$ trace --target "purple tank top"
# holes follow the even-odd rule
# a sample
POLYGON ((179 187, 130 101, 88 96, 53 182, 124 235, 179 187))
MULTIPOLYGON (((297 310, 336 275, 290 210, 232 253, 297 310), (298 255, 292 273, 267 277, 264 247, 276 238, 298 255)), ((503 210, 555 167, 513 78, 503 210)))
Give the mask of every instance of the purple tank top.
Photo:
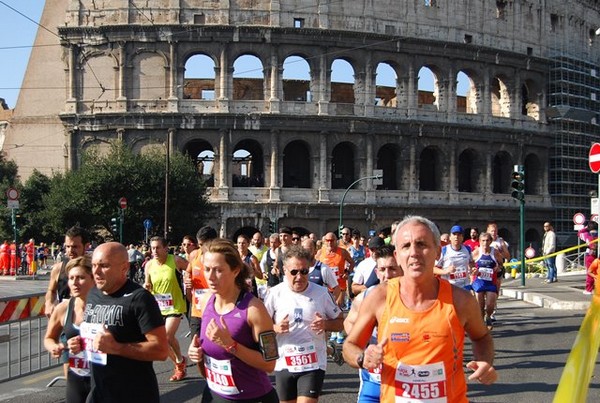
MULTIPOLYGON (((231 373, 236 386, 240 393, 236 395, 224 395, 213 389, 213 393, 219 394, 225 398, 233 400, 253 399, 269 393, 273 388, 266 373, 247 364, 208 339, 205 335, 207 326, 213 318, 220 327, 220 315, 215 311, 214 304, 215 298, 213 294, 209 299, 203 313, 201 325, 200 342, 204 354, 216 360, 231 360, 231 373)), ((254 340, 251 329, 247 321, 247 312, 249 303, 253 297, 252 293, 245 292, 242 298, 238 300, 233 310, 222 316, 233 338, 237 343, 259 351, 259 346, 254 340)))

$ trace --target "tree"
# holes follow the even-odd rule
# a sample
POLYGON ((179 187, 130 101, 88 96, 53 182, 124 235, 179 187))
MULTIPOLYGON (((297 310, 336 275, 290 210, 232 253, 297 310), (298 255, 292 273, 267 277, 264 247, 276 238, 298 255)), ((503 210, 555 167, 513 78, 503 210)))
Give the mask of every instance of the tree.
MULTIPOLYGON (((111 218, 117 216, 120 212, 118 201, 121 197, 127 198, 127 207, 124 212, 123 242, 128 244, 144 238, 143 222, 147 217, 157 224, 152 233, 163 234, 162 224, 164 220, 165 168, 165 153, 157 150, 136 156, 123 142, 114 142, 107 154, 103 154, 97 149, 88 149, 83 154, 80 168, 63 174, 55 174, 51 181, 51 191, 43 197, 44 209, 41 213, 40 219, 48 229, 48 233, 62 234, 71 226, 77 224, 90 229, 101 239, 119 239, 119 233, 111 233, 111 218)), ((169 221, 173 231, 170 238, 178 241, 185 233, 194 234, 210 212, 208 204, 203 195, 205 187, 190 159, 177 152, 170 156, 169 185, 169 221)))
POLYGON ((20 200, 20 206, 21 216, 17 221, 19 233, 19 238, 23 240, 34 238, 38 241, 50 242, 56 239, 56 235, 44 222, 42 218, 42 213, 45 209, 43 198, 50 192, 51 186, 51 179, 34 168, 33 174, 27 180, 22 188, 20 200))
POLYGON ((0 195, 4 195, 0 199, 3 201, 0 205, 0 237, 3 239, 13 239, 14 235, 13 232, 11 216, 12 212, 7 207, 6 201, 7 201, 6 193, 9 187, 13 187, 20 191, 20 183, 18 177, 18 169, 16 163, 13 161, 7 161, 4 153, 0 153, 0 195))

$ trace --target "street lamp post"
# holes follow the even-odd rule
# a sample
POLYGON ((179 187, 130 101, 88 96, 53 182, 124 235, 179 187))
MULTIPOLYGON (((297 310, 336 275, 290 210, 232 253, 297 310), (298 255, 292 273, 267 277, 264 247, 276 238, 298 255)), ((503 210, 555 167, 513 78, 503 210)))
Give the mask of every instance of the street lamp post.
POLYGON ((382 179, 382 175, 372 175, 374 176, 369 176, 360 178, 356 180, 351 184, 349 186, 345 191, 340 202, 339 219, 338 236, 342 229, 343 225, 343 209, 345 198, 347 194, 352 187, 359 182, 363 180, 370 179, 382 179))

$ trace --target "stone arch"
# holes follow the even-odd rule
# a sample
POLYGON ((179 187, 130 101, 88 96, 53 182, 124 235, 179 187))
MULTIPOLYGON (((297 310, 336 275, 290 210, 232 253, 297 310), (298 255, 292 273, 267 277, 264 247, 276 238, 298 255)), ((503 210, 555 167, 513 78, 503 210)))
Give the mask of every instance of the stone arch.
POLYGON ((111 53, 103 52, 92 52, 84 54, 80 61, 81 73, 80 78, 81 100, 109 100, 116 99, 118 94, 116 87, 117 77, 119 66, 118 60, 111 53))
POLYGON ((237 229, 233 234, 231 239, 234 244, 236 244, 238 236, 243 235, 244 235, 249 238, 247 239, 252 239, 252 236, 257 232, 259 232, 259 229, 253 226, 244 226, 242 227, 237 229))
POLYGON ((524 164, 525 170, 525 194, 534 195, 539 195, 543 194, 543 174, 542 165, 539 157, 535 153, 531 153, 526 155, 524 164))
POLYGON ((311 87, 311 70, 310 65, 304 57, 294 54, 287 57, 283 63, 282 85, 283 89, 283 101, 312 102, 313 97, 311 87))
POLYGON ((357 170, 355 166, 355 146, 349 142, 341 142, 334 147, 332 151, 331 178, 331 189, 345 189, 356 180, 355 173, 357 170))
POLYGON ((206 140, 199 139, 197 140, 193 140, 189 142, 184 146, 183 151, 184 154, 188 155, 196 167, 199 176, 205 181, 206 185, 210 187, 214 186, 215 166, 215 154, 213 146, 206 140))
POLYGON ((525 235, 525 244, 527 247, 530 245, 537 251, 541 249, 542 243, 542 236, 539 230, 538 230, 534 228, 530 228, 526 230, 525 235))
POLYGON ((264 85, 265 81, 263 64, 260 58, 251 54, 242 54, 236 58, 233 64, 233 100, 264 100, 264 85))
POLYGON ((215 92, 216 84, 216 75, 215 71, 216 65, 214 58, 206 54, 200 53, 192 55, 186 60, 184 69, 183 96, 184 99, 214 100, 216 96, 215 92))
POLYGON ((443 172, 441 160, 442 160, 440 150, 433 146, 428 146, 423 149, 420 154, 419 165, 419 190, 426 191, 438 191, 442 190, 442 172, 443 172))
POLYGON ((330 101, 333 103, 354 104, 355 102, 355 72, 354 67, 348 60, 342 59, 335 59, 331 64, 331 97, 330 101))
POLYGON ((477 151, 471 148, 469 148, 462 151, 458 157, 457 180, 458 188, 458 192, 478 193, 483 191, 482 187, 484 173, 482 165, 477 151))
POLYGON ((511 179, 511 174, 513 170, 513 160, 509 153, 505 151, 499 151, 494 156, 492 162, 492 192, 496 194, 509 194, 510 183, 511 179))
POLYGON ((286 145, 283 152, 283 188, 311 188, 311 162, 310 149, 307 143, 301 140, 295 140, 286 145))
POLYGON ((456 109, 458 113, 476 114, 481 112, 482 98, 480 90, 476 84, 476 76, 470 69, 462 69, 457 73, 456 82, 456 109))
POLYGON ((530 79, 526 79, 522 86, 521 93, 521 97, 522 107, 521 114, 529 117, 538 121, 540 120, 540 113, 541 109, 540 100, 540 94, 542 93, 542 89, 540 87, 535 81, 530 79))
POLYGON ((376 106, 393 107, 397 107, 397 101, 398 97, 397 90, 397 72, 391 64, 387 62, 379 62, 376 67, 376 71, 375 86, 376 84, 375 98, 374 102, 376 106))
POLYGON ((379 150, 377 154, 377 160, 376 165, 377 169, 383 170, 383 183, 377 186, 377 190, 397 190, 401 189, 401 172, 402 168, 401 149, 397 144, 384 144, 379 150))
POLYGON ((168 90, 167 86, 168 80, 168 60, 163 53, 152 50, 141 49, 134 54, 131 61, 132 66, 131 91, 131 99, 138 99, 149 100, 160 99, 166 99, 168 96, 168 90))
POLYGON ((492 116, 501 117, 510 117, 510 108, 511 104, 509 91, 506 83, 507 81, 505 77, 501 75, 499 75, 492 78, 490 82, 491 104, 491 108, 492 116))
POLYGON ((428 109, 440 110, 440 96, 439 69, 434 66, 426 64, 419 69, 418 76, 418 107, 428 109))
POLYGON ((246 139, 237 143, 233 151, 231 163, 232 175, 232 187, 264 187, 264 167, 263 150, 260 144, 256 140, 246 139))

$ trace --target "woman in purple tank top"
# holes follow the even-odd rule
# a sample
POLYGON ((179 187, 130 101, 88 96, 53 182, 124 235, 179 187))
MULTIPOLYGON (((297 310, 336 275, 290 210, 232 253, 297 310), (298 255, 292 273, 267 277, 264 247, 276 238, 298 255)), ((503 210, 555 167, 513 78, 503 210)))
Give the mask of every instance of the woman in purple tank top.
POLYGON ((246 281, 250 274, 249 269, 242 261, 236 248, 229 240, 217 239, 209 242, 203 255, 204 274, 210 290, 200 302, 203 313, 200 334, 193 337, 188 353, 190 360, 199 363, 207 384, 203 393, 202 402, 280 402, 267 374, 275 369, 275 360, 269 356, 269 351, 262 351, 259 341, 261 336, 273 331, 273 322, 262 302, 249 292, 246 281))

